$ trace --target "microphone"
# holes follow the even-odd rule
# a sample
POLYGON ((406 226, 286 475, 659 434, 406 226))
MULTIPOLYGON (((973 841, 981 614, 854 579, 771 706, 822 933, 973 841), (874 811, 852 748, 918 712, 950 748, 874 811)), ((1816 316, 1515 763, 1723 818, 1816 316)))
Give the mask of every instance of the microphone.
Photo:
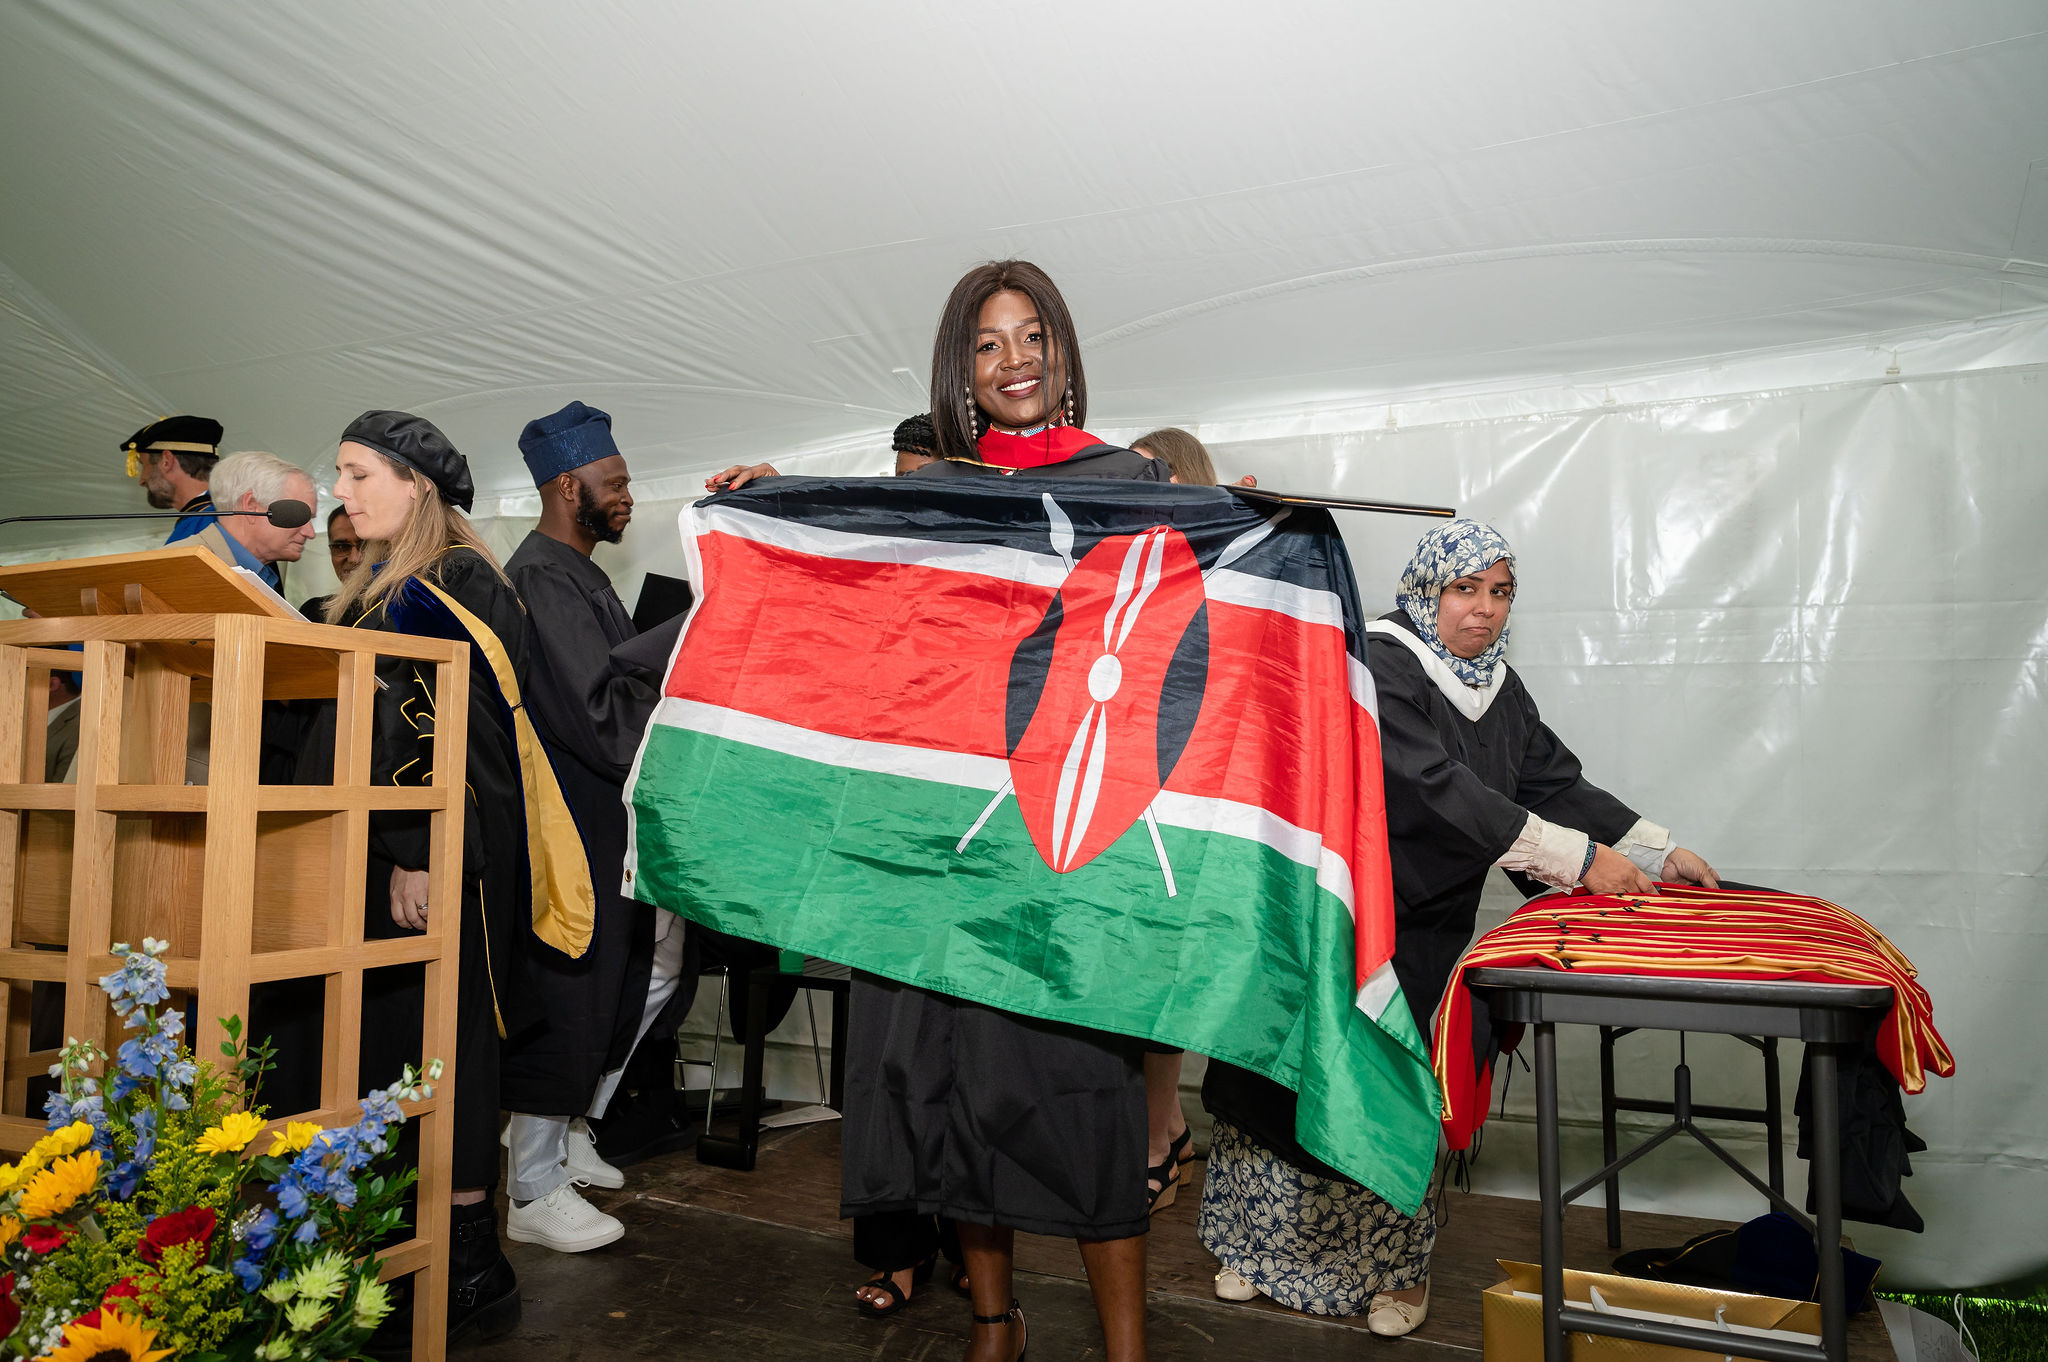
POLYGON ((233 516, 262 516, 274 527, 291 529, 303 526, 313 520, 315 512, 307 503, 293 499, 280 499, 271 503, 266 511, 213 511, 195 512, 163 511, 114 513, 27 515, 0 518, 0 526, 28 522, 104 521, 139 519, 181 519, 194 516, 218 519, 233 516))

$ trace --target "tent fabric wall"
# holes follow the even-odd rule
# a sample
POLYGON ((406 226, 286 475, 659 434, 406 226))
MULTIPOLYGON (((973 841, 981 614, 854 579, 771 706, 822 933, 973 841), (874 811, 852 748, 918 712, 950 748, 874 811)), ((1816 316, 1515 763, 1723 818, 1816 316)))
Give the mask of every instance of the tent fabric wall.
MULTIPOLYGON (((1304 468, 1335 468, 1335 490, 1451 503, 1498 526, 1517 548, 1521 581, 1509 659, 1592 775, 1705 854, 1728 876, 1833 898, 1877 924, 1918 964, 1959 1071, 1906 1103, 1909 1122, 1929 1143, 1905 1189, 1929 1221, 1921 1237, 1854 1225, 1858 1246, 1887 1260, 1887 1281, 1953 1286, 2013 1279, 2048 1270, 2048 1097, 2033 1063, 2034 1001, 2048 991, 2048 893, 2043 883, 2048 743, 2048 580, 2031 553, 2048 527, 2048 364, 1942 377, 1648 404, 1635 408, 1216 445, 1219 466, 1281 484, 1304 468)), ((1669 1146, 1628 1174, 1628 1204, 1738 1219, 1757 1212, 1757 1200, 1715 1167, 1669 1146)), ((1534 1195, 1531 1086, 1511 1090, 1508 1120, 1492 1131, 1478 1169, 1480 1189, 1534 1195)), ((1563 1105, 1577 1138, 1566 1149, 1582 1172, 1598 1165, 1598 1077, 1590 1031, 1566 1036, 1563 1105)), ((1385 605, 1418 528, 1386 517, 1344 520, 1363 591, 1385 605)), ((1754 1103, 1761 1065, 1736 1043, 1696 1037, 1690 1052, 1700 1101, 1754 1103)), ((1667 1094, 1676 1043, 1639 1034, 1624 1044, 1620 1081, 1637 1094, 1667 1094)), ((1491 926, 1513 901, 1503 880, 1480 925, 1491 926)))

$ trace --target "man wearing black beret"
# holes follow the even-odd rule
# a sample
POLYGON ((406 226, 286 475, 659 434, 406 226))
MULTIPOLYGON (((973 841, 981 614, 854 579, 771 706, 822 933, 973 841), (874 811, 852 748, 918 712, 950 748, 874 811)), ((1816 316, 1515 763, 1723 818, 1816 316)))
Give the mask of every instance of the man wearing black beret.
POLYGON ((174 415, 151 423, 135 433, 120 447, 127 456, 127 474, 141 482, 150 505, 157 510, 178 509, 183 515, 164 542, 171 543, 199 534, 216 522, 208 513, 214 509, 209 490, 210 472, 217 461, 224 428, 217 420, 189 415, 174 415))

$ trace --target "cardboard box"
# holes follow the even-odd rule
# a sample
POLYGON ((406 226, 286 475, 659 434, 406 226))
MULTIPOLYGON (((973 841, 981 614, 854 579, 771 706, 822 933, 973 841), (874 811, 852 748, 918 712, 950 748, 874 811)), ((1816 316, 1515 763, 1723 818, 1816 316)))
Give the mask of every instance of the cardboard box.
MULTIPOLYGON (((1821 1317, 1819 1304, 1604 1274, 1564 1271, 1565 1302, 1572 1308, 1595 1309, 1594 1292, 1608 1311, 1641 1311, 1672 1322, 1713 1327, 1716 1321, 1742 1329, 1767 1330, 1786 1341, 1819 1344, 1821 1317)), ((1506 1278, 1482 1293, 1482 1337, 1484 1362, 1542 1362, 1542 1269, 1532 1264, 1498 1260, 1506 1278)), ((1567 1335, 1573 1362, 1714 1362, 1731 1355, 1740 1357, 1738 1334, 1731 1334, 1731 1353, 1677 1348, 1609 1336, 1574 1333, 1567 1335)))

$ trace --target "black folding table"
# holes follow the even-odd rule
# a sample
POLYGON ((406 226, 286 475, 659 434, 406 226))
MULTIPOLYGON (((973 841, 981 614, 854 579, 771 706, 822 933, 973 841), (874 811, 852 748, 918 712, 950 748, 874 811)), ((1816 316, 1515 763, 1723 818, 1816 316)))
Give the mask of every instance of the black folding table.
POLYGON ((1895 1001, 1888 986, 1616 975, 1552 969, 1480 967, 1467 972, 1466 983, 1486 1000, 1495 1019, 1526 1024, 1533 1032, 1541 1225, 1544 1362, 1568 1362, 1569 1332, 1605 1335, 1777 1362, 1845 1362, 1847 1326, 1841 1239, 1837 1056, 1844 1047, 1859 1042, 1881 1022, 1895 1001), (1814 1234, 1819 1262, 1818 1296, 1823 1322, 1821 1346, 1760 1339, 1740 1339, 1722 1331, 1596 1313, 1566 1305, 1563 1298, 1563 1208, 1682 1130, 1691 1134, 1767 1198, 1814 1234), (1561 1189, 1555 1028, 1558 1023, 1800 1039, 1808 1048, 1812 1101, 1811 1182, 1817 1214, 1810 1219, 1684 1119, 1676 1122, 1568 1190, 1561 1189))

